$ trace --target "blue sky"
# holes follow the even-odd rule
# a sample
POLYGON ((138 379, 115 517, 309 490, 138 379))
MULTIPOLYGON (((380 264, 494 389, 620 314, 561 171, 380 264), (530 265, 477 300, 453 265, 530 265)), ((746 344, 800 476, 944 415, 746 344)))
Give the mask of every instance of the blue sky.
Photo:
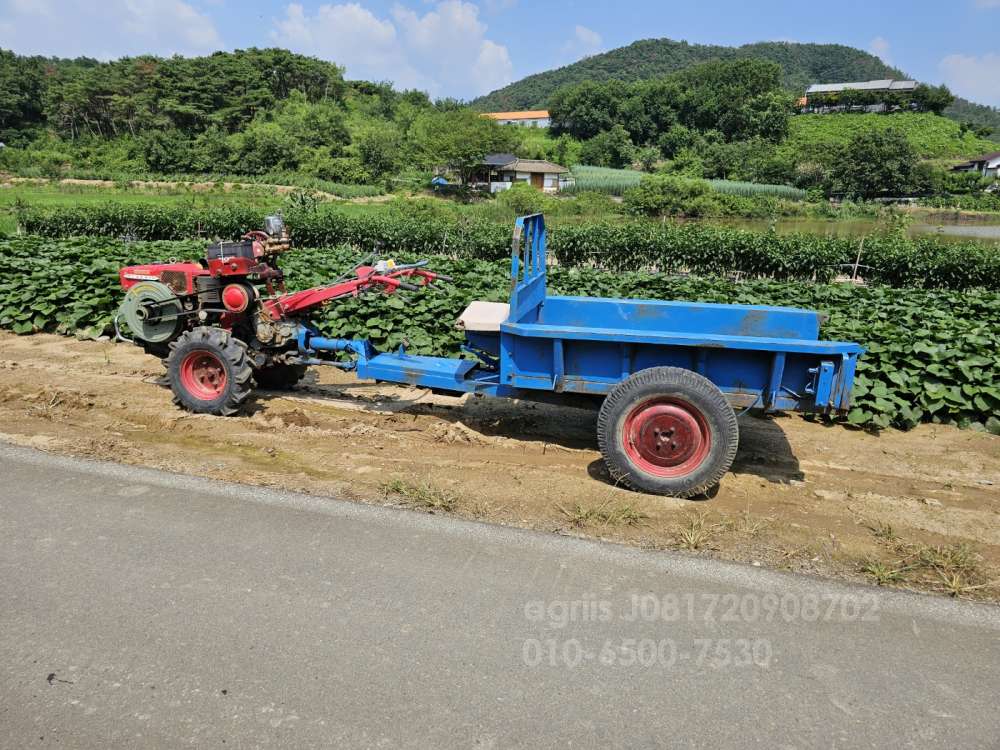
POLYGON ((917 78, 931 83, 946 82, 955 92, 979 102, 1000 106, 1000 0, 842 0, 834 5, 803 0, 702 0, 698 2, 530 0, 349 0, 278 2, 257 0, 104 0, 94 4, 68 0, 0 0, 0 46, 22 53, 110 58, 147 52, 193 54, 252 46, 281 46, 337 62, 347 68, 348 77, 392 80, 401 86, 421 88, 436 96, 473 97, 522 77, 644 38, 667 37, 693 42, 731 45, 768 40, 841 43, 870 50, 917 78))

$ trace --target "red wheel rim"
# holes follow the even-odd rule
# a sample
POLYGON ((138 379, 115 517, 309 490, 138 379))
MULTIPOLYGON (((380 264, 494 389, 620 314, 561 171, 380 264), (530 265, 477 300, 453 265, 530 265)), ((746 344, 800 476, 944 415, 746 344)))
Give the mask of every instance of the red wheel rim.
POLYGON ((222 361, 213 353, 206 351, 194 351, 186 355, 180 366, 180 381, 184 389, 195 398, 208 401, 214 400, 224 393, 227 381, 226 371, 222 361))
POLYGON ((631 461, 644 472, 661 477, 678 477, 686 475, 697 469, 709 456, 711 445, 711 434, 707 421, 701 411, 686 401, 673 398, 657 398, 641 403, 631 410, 624 421, 622 440, 625 452, 631 461))

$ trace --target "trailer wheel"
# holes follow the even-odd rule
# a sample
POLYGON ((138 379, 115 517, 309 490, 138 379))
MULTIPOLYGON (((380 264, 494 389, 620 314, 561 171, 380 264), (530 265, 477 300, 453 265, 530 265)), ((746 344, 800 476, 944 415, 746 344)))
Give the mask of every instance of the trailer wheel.
POLYGON ((269 390, 290 390, 300 381, 307 371, 307 367, 303 365, 278 364, 260 368, 254 372, 254 379, 259 387, 269 390))
POLYGON ((171 350, 167 363, 168 375, 175 403, 192 412, 229 416, 237 413, 252 391, 254 383, 245 344, 224 330, 210 327, 198 327, 181 335, 178 339, 170 344, 171 350))
POLYGON ((737 450, 739 433, 735 414, 722 393, 711 381, 692 371, 673 367, 656 367, 637 372, 614 388, 602 404, 598 419, 598 443, 606 464, 613 478, 633 489, 654 494, 691 497, 703 494, 719 482, 731 466, 737 450))

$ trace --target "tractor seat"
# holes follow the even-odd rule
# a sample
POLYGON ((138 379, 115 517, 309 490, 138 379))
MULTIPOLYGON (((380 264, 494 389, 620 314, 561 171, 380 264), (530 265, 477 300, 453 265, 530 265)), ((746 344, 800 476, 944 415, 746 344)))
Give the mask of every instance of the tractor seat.
POLYGON ((506 322, 510 311, 509 304, 505 303, 480 301, 472 301, 459 317, 456 323, 456 327, 467 331, 478 332, 499 332, 501 323, 506 322))

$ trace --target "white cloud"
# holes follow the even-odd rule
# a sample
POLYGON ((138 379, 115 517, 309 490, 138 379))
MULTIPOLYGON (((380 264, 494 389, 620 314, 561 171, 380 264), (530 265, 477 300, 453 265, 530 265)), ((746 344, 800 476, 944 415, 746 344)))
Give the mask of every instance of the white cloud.
POLYGON ((979 103, 1000 106, 1000 54, 988 53, 980 56, 957 54, 949 55, 942 60, 939 67, 943 78, 950 88, 959 95, 979 103))
POLYGON ((601 51, 603 40, 600 34, 582 25, 576 25, 571 39, 562 46, 561 50, 564 56, 578 59, 589 56, 601 51))
POLYGON ((396 50, 396 30, 391 22, 380 20, 369 11, 356 3, 320 6, 313 17, 307 16, 302 5, 294 3, 287 6, 285 18, 278 22, 278 29, 271 32, 272 41, 286 43, 291 47, 312 52, 325 48, 335 51, 341 63, 351 60, 352 65, 362 68, 377 67, 396 50))
POLYGON ((98 3, 84 3, 61 0, 0 0, 0 46, 24 54, 40 54, 64 57, 85 56, 107 59, 128 55, 149 54, 169 55, 174 53, 193 54, 210 52, 220 48, 222 42, 211 18, 183 0, 104 0, 98 3))
POLYGON ((450 95, 468 97, 484 93, 509 83, 513 78, 513 67, 506 47, 487 38, 487 25, 480 20, 478 7, 462 0, 443 0, 423 14, 398 4, 393 7, 390 18, 380 18, 358 3, 324 4, 311 14, 297 3, 290 4, 271 37, 272 41, 298 51, 333 61, 346 67, 348 77, 375 80, 391 80, 398 86, 425 89, 435 96, 450 95))
POLYGON ((478 83, 480 91, 488 92, 505 85, 513 80, 513 66, 506 47, 485 39, 481 46, 476 62, 472 69, 473 78, 478 83))
POLYGON ((890 42, 881 36, 876 36, 869 44, 869 51, 880 58, 887 64, 893 65, 890 42))

